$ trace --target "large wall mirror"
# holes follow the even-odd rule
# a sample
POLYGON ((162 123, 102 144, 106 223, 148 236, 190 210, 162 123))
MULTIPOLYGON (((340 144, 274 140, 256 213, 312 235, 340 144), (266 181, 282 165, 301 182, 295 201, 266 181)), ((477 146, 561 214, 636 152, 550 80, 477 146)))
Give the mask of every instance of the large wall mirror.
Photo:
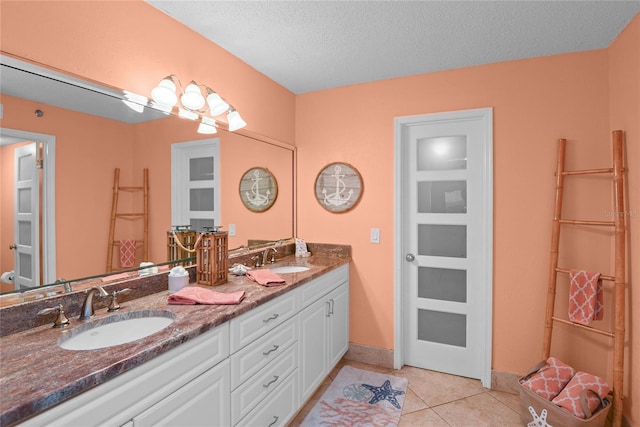
MULTIPOLYGON (((222 125, 216 134, 200 135, 195 122, 149 108, 138 114, 122 103, 123 90, 79 79, 19 59, 2 55, 1 59, 0 166, 0 185, 2 205, 0 211, 0 273, 15 271, 16 245, 16 203, 28 204, 33 224, 40 232, 29 236, 38 242, 35 263, 30 265, 40 273, 32 286, 39 287, 63 278, 68 281, 106 272, 106 265, 115 168, 119 169, 120 186, 142 186, 143 169, 148 169, 149 182, 148 261, 156 263, 167 261, 167 233, 177 224, 172 224, 172 190, 172 161, 172 147, 180 144, 209 142, 217 147, 218 187, 216 215, 223 230, 234 232, 229 237, 229 248, 244 247, 255 241, 277 241, 294 236, 293 178, 294 147, 245 131, 227 132, 222 125), (238 194, 238 186, 245 171, 256 167, 268 169, 278 181, 278 199, 268 211, 258 212, 247 210, 238 194), (15 173, 32 173, 32 184, 39 194, 29 198, 15 199, 15 173), (25 152, 38 161, 36 170, 23 167, 25 152)), ((117 227, 116 239, 137 239, 143 227, 135 219, 117 227)), ((119 211, 139 210, 140 196, 122 193, 119 197, 119 211)), ((2 292, 13 291, 13 286, 3 283, 2 292)))

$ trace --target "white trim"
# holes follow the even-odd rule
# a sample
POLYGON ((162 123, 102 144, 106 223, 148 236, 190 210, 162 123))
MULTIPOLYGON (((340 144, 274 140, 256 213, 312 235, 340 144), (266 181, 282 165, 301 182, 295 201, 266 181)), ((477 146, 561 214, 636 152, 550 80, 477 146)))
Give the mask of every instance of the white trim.
POLYGON ((400 369, 404 363, 404 351, 403 296, 402 292, 404 248, 403 236, 401 224, 402 190, 402 143, 404 139, 405 129, 410 126, 426 123, 466 120, 476 118, 482 120, 485 131, 485 153, 483 173, 483 187, 485 191, 484 222, 482 229, 483 259, 483 274, 484 282, 483 295, 485 299, 485 309, 482 314, 482 330, 484 337, 481 354, 482 360, 482 368, 481 381, 484 387, 491 388, 493 289, 493 139, 492 126, 493 122, 492 108, 476 109, 394 118, 394 272, 394 369, 400 369))
POLYGON ((42 204, 42 232, 43 246, 42 250, 44 255, 42 262, 43 267, 42 272, 42 283, 47 284, 55 282, 56 278, 56 249, 55 204, 55 151, 56 137, 52 135, 31 132, 17 129, 1 128, 2 135, 8 137, 21 139, 25 141, 29 140, 43 143, 43 159, 44 166, 43 173, 42 204))

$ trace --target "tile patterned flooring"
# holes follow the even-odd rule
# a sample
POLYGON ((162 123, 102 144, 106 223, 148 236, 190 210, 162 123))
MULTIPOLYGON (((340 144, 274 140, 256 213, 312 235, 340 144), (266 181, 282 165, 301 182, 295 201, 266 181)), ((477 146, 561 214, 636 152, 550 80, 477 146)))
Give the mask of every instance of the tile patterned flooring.
POLYGON ((297 427, 331 383, 342 366, 348 365, 357 368, 408 378, 408 386, 399 427, 417 426, 422 427, 479 427, 486 426, 497 427, 522 427, 519 410, 520 402, 518 394, 492 391, 482 387, 480 381, 407 366, 399 370, 385 368, 349 361, 343 359, 333 371, 318 390, 290 423, 288 427, 297 427))

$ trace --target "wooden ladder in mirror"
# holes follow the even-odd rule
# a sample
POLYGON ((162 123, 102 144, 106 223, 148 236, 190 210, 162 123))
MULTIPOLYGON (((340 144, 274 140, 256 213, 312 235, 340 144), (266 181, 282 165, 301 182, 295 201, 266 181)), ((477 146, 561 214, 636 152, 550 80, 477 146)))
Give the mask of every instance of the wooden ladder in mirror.
POLYGON ((116 168, 114 174, 113 192, 108 245, 106 271, 109 272, 120 269, 135 268, 135 255, 138 247, 142 245, 143 252, 142 261, 148 261, 148 217, 149 213, 148 202, 149 185, 148 172, 147 167, 143 171, 143 185, 138 187, 126 186, 120 186, 120 169, 116 168), (142 239, 115 240, 116 230, 117 225, 121 219, 128 220, 138 220, 142 219, 143 225, 143 235, 142 239), (119 194, 121 191, 137 193, 142 193, 143 197, 143 203, 142 212, 131 212, 123 213, 118 210, 119 194), (117 247, 120 260, 119 267, 114 267, 114 251, 117 247))

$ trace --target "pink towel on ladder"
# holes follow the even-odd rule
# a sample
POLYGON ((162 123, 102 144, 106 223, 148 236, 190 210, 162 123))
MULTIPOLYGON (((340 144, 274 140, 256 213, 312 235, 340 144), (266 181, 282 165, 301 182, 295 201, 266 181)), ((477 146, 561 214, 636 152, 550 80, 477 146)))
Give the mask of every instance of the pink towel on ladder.
POLYGON ((269 287, 274 286, 285 284, 285 280, 272 271, 268 269, 264 269, 260 270, 252 270, 247 272, 246 275, 247 277, 261 285, 269 287))
POLYGON ((135 258, 136 240, 120 240, 119 245, 120 263, 120 267, 124 268, 133 267, 135 263, 135 258))
POLYGON ((602 280, 600 278, 600 273, 581 270, 570 270, 570 277, 569 302, 569 320, 580 324, 587 325, 593 320, 601 320, 604 316, 602 280))
POLYGON ((187 286, 168 296, 168 304, 183 305, 206 304, 211 305, 231 305, 238 304, 245 298, 245 291, 240 291, 229 293, 224 293, 193 286, 187 286))

